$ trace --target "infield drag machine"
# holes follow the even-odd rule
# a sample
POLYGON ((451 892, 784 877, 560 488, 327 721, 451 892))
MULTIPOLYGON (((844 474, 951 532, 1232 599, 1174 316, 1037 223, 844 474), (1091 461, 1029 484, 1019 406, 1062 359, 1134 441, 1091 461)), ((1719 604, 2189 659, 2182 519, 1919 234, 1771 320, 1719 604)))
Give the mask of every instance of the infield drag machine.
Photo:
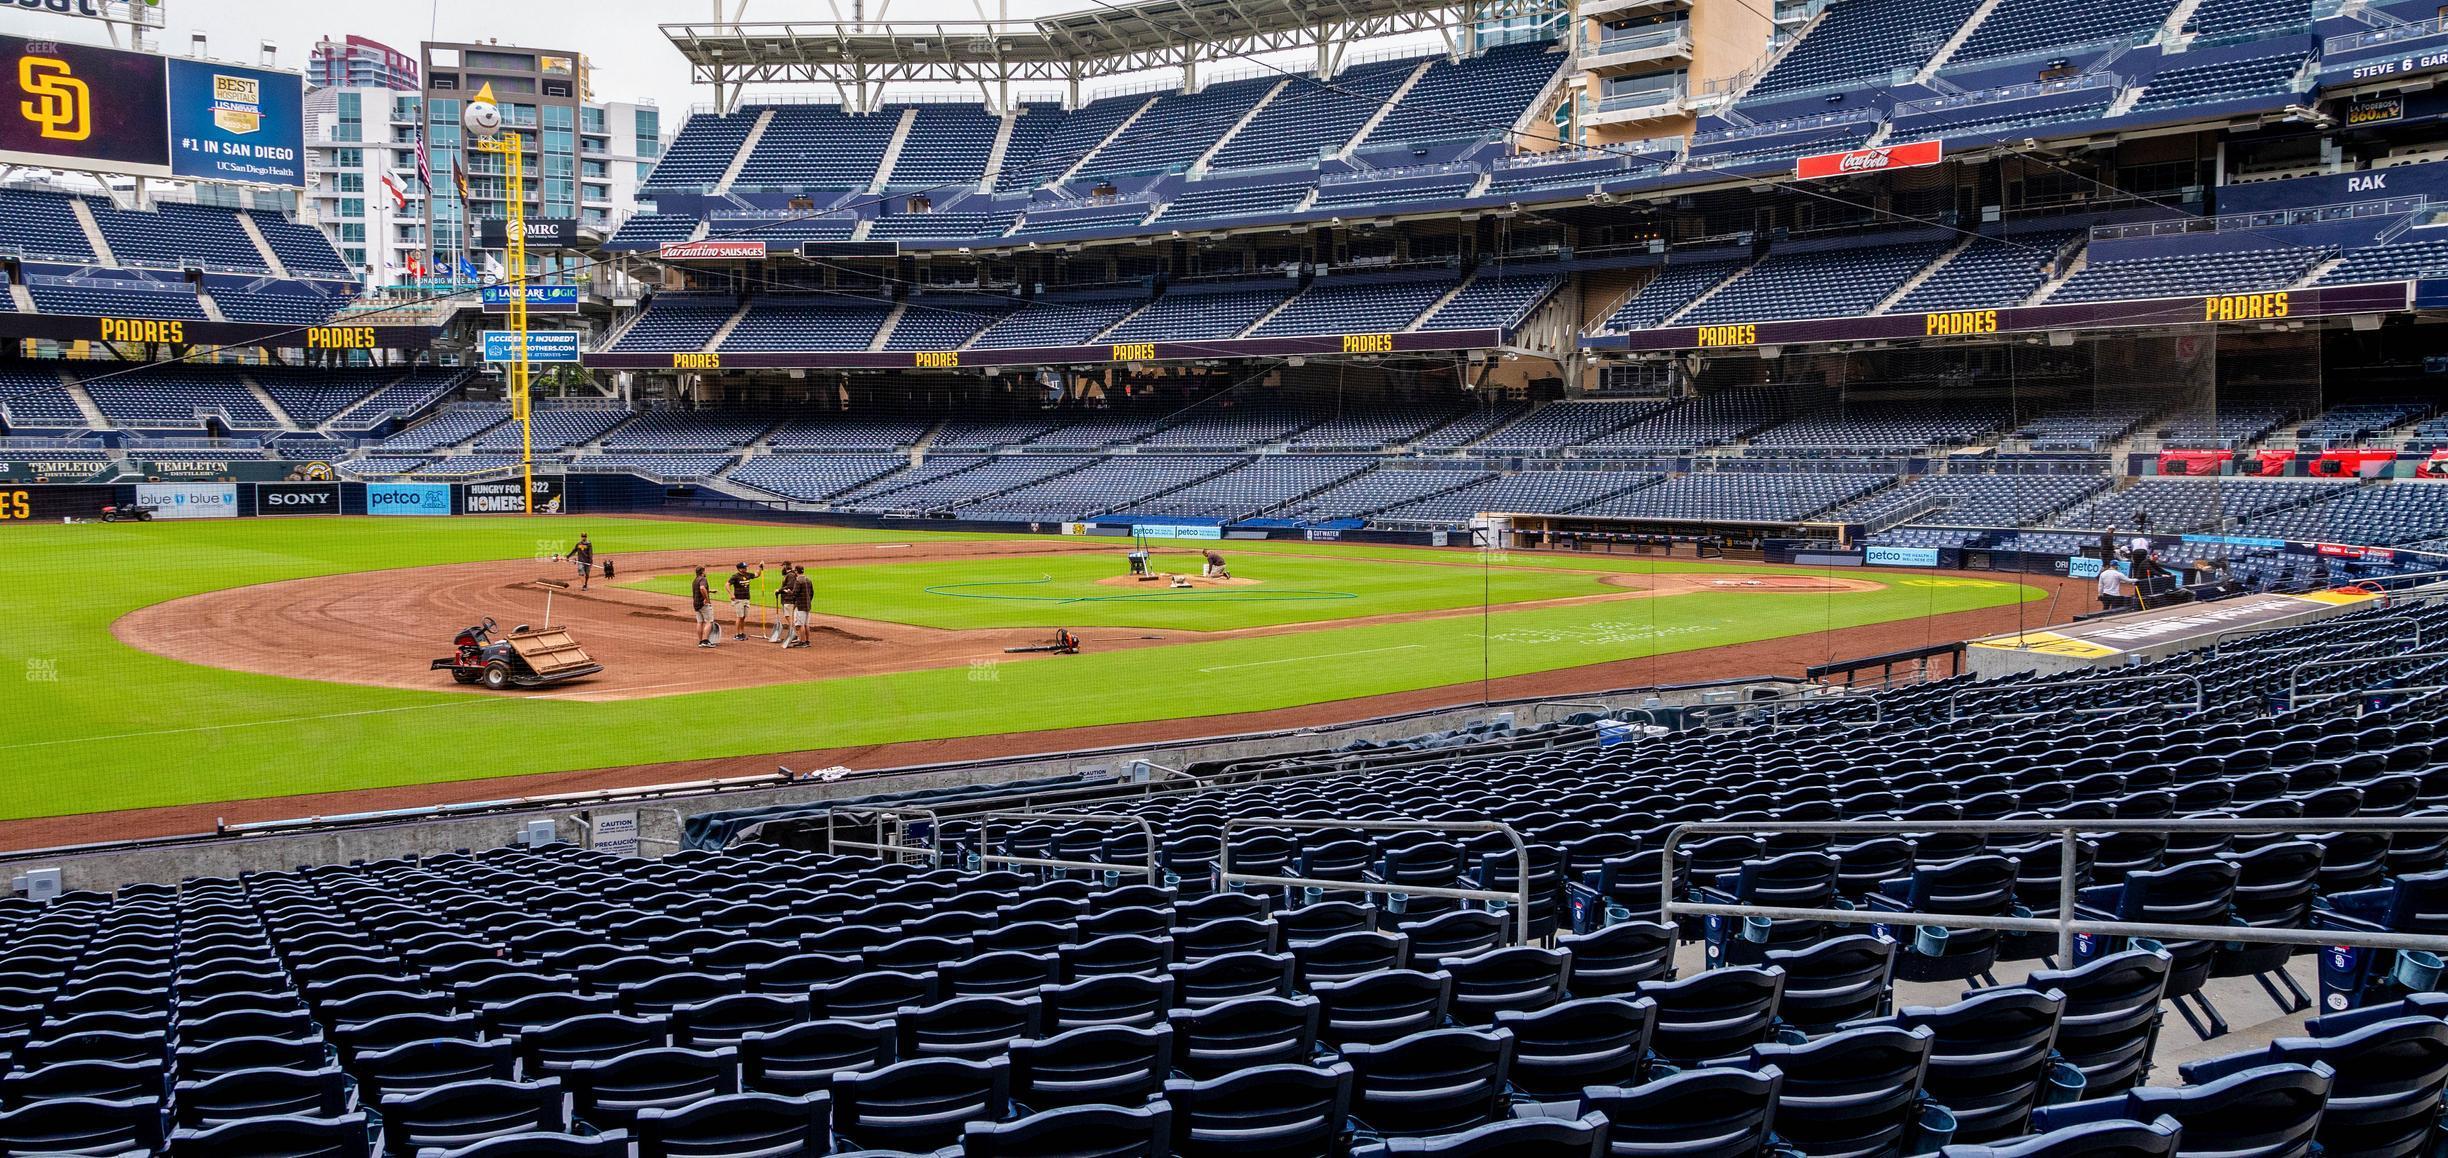
POLYGON ((448 670, 459 684, 481 683, 488 689, 541 686, 593 674, 604 670, 571 637, 566 628, 550 627, 535 630, 523 624, 500 636, 495 619, 487 616, 480 624, 465 628, 455 636, 455 655, 432 660, 431 670, 448 670))

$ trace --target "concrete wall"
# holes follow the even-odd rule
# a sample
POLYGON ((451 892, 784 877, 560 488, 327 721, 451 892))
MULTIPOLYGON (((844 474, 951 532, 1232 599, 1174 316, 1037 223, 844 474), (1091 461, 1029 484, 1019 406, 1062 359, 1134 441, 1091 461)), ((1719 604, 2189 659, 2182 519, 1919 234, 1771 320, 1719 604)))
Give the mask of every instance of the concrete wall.
MULTIPOLYGON (((1519 728, 1558 720, 1578 708, 1526 701, 1509 704, 1473 705, 1330 728, 1233 736, 1151 747, 1043 755, 988 763, 930 766, 865 773, 835 781, 805 781, 777 787, 516 809, 478 815, 358 824, 336 828, 156 842, 131 847, 0 856, 0 883, 39 868, 60 868, 67 890, 112 890, 130 884, 290 870, 303 866, 498 847, 515 843, 528 823, 552 821, 557 840, 588 844, 592 813, 636 813, 641 856, 660 857, 676 850, 686 818, 701 814, 1074 775, 1121 775, 1135 759, 1170 768, 1342 746, 1356 740, 1395 741, 1446 732, 1509 714, 1519 728)), ((1592 700, 1629 708, 1652 696, 1670 704, 1699 704, 1707 691, 1637 689, 1575 697, 1574 704, 1592 700)))

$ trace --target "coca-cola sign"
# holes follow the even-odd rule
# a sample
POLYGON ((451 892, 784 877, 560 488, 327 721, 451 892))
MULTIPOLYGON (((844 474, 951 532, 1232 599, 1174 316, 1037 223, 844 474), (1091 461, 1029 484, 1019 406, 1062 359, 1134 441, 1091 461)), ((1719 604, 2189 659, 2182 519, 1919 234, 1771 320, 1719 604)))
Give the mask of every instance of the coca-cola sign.
POLYGON ((1938 164, 1942 157, 1941 141, 1928 140, 1801 157, 1796 162, 1796 179, 1812 179, 1857 175, 1938 164))

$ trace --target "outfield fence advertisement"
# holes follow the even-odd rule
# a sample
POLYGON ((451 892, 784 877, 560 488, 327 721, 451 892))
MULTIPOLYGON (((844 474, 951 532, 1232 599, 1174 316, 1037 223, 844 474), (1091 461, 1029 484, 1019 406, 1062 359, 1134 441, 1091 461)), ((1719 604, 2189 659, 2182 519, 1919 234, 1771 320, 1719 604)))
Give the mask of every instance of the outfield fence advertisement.
MULTIPOLYGON (((500 481, 473 482, 464 484, 463 513, 476 514, 527 513, 528 506, 522 499, 522 481, 514 478, 500 481)), ((544 512, 560 509, 564 495, 564 480, 562 476, 539 476, 533 479, 533 511, 544 512)))
POLYGON ((232 518, 238 515, 237 485, 230 483, 141 483, 136 486, 136 504, 154 508, 154 517, 160 519, 232 518))
POLYGON ((451 485, 438 483, 368 483, 366 487, 367 514, 379 516, 447 516, 453 513, 451 485))
POLYGON ((335 515, 342 512, 341 485, 336 482, 284 483, 261 483, 255 485, 255 513, 262 516, 335 515))
POLYGON ((1876 566, 1936 567, 1940 565, 1939 551, 1935 548, 1923 548, 1873 545, 1866 548, 1866 563, 1876 566))

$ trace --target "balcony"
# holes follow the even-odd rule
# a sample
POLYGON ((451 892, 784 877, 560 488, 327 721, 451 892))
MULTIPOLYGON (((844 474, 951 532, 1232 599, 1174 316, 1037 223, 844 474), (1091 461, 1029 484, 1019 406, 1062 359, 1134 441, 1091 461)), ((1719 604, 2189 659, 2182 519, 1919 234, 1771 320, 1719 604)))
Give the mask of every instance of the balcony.
POLYGON ((1631 124, 1680 116, 1690 110, 1688 91, 1678 75, 1654 86, 1623 89, 1602 95, 1583 114, 1583 123, 1594 127, 1631 124))
POLYGON ((1690 10, 1692 6, 1691 0, 1585 0, 1580 9, 1581 16, 1602 20, 1617 19, 1690 10))
POLYGON ((1688 65, 1691 56, 1692 42, 1687 21, 1639 28, 1617 33, 1610 32, 1583 44, 1577 63, 1582 70, 1601 73, 1653 70, 1659 67, 1688 65))

